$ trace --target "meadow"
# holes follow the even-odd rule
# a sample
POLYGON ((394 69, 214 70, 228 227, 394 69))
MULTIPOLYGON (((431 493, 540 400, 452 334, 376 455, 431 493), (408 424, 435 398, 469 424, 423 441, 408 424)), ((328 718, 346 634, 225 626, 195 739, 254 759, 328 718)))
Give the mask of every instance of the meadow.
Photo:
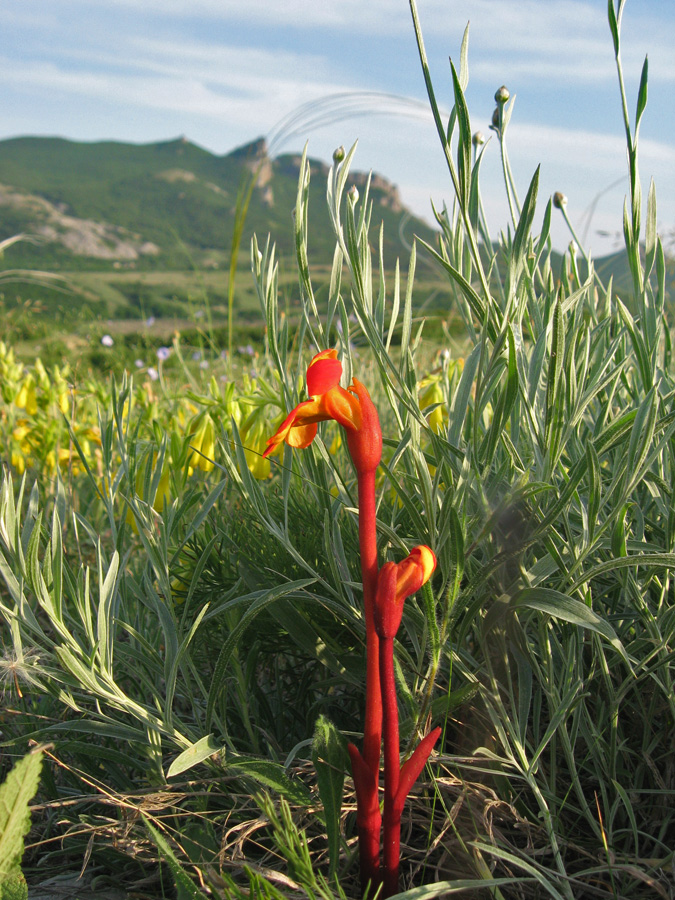
MULTIPOLYGON (((280 271, 273 238, 254 238, 242 309, 265 324, 255 341, 243 330, 227 354, 227 307, 201 303, 164 333, 143 303, 127 349, 121 316, 93 340, 102 360, 77 367, 78 341, 63 358, 35 359, 35 334, 0 343, 0 640, 1 713, 0 896, 201 897, 344 900, 361 896, 505 898, 669 898, 675 889, 675 697, 673 686, 675 527, 675 379, 668 315, 667 259, 658 233, 654 185, 643 195, 637 164, 639 122, 646 110, 647 64, 635 100, 626 98, 620 52, 620 9, 610 0, 608 11, 626 133, 630 189, 623 225, 629 276, 620 294, 574 238, 564 256, 554 255, 548 231, 553 216, 568 216, 564 197, 545 198, 542 230, 533 235, 539 172, 523 192, 514 183, 506 150, 512 103, 505 88, 496 92, 493 140, 499 144, 512 222, 498 237, 488 234, 478 185, 484 144, 474 141, 464 94, 469 74, 467 33, 452 81, 454 107, 448 123, 439 113, 412 2, 421 65, 455 196, 437 215, 439 240, 416 242, 404 266, 384 266, 381 232, 371 226, 368 192, 345 187, 356 148, 336 150, 322 210, 336 239, 332 268, 311 264, 310 165, 301 163, 294 217, 295 272, 280 271), (364 522, 372 524, 377 590, 423 546, 435 562, 406 597, 395 638, 376 620, 377 638, 393 650, 385 702, 384 819, 392 756, 410 761, 420 740, 429 754, 400 816, 400 880, 364 879, 364 777, 353 749, 372 728, 372 624, 364 556, 364 522), (366 463, 357 436, 367 428, 362 385, 379 413, 382 459, 366 463), (335 348, 349 393, 314 368, 316 355, 335 348), (418 290, 449 308, 428 321, 418 290), (372 475, 374 503, 369 508, 363 469, 372 475), (391 715, 399 728, 392 752, 391 715)), ((123 280, 80 274, 93 303, 127 303, 123 280)), ((379 815, 377 758, 374 816, 379 815)))

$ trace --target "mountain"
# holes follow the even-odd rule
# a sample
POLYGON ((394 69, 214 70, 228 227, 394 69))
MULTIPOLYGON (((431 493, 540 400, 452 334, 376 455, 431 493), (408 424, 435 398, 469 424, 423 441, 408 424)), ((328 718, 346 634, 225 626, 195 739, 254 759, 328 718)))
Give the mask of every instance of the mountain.
MULTIPOLYGON (((262 243, 269 232, 281 255, 293 254, 292 210, 295 204, 300 156, 291 154, 270 158, 263 138, 219 157, 185 139, 141 145, 117 142, 82 143, 58 138, 24 137, 0 141, 0 240, 21 232, 36 237, 33 243, 22 242, 12 247, 12 266, 60 269, 158 268, 221 267, 227 264, 238 191, 248 173, 260 167, 248 212, 241 250, 246 253, 254 231, 262 243)), ((388 265, 408 253, 400 235, 403 223, 408 241, 415 232, 429 240, 434 233, 426 223, 411 216, 402 205, 396 187, 379 175, 371 176, 372 224, 384 223, 385 258, 388 265)), ((331 262, 334 244, 325 204, 327 165, 311 159, 309 250, 316 262, 331 262)), ((349 181, 363 190, 367 175, 355 172, 349 181)))

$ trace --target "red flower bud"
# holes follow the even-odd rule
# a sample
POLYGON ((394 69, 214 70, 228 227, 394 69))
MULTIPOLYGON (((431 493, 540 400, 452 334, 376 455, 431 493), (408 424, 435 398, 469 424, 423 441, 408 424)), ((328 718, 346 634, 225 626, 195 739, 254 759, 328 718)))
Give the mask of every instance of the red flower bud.
POLYGON ((431 576, 436 566, 436 557, 429 547, 422 545, 413 549, 407 558, 397 564, 390 562, 385 563, 379 572, 375 599, 374 619, 376 631, 380 638, 394 638, 402 620, 404 600, 422 587, 431 576))

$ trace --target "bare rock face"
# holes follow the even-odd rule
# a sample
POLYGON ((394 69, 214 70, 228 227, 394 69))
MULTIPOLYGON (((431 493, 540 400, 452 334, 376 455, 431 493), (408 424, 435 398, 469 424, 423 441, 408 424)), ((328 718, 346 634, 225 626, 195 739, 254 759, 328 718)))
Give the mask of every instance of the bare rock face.
MULTIPOLYGON (((370 187, 371 193, 375 193, 379 195, 377 198, 380 205, 390 209, 395 213, 401 213, 404 208, 402 204, 397 186, 393 184, 381 175, 375 174, 370 175, 370 187)), ((361 190, 365 189, 369 176, 365 173, 355 172, 352 177, 353 182, 361 190)))
POLYGON ((161 251, 154 243, 147 241, 123 228, 108 223, 79 218, 67 214, 62 204, 56 205, 37 195, 24 193, 0 184, 0 208, 4 206, 23 211, 34 224, 31 228, 31 232, 46 241, 60 243, 74 254, 109 260, 132 261, 138 259, 140 255, 156 255, 161 251))
MULTIPOLYGON (((297 179, 300 169, 302 158, 300 154, 281 155, 277 160, 276 163, 282 173, 297 179)), ((308 160, 310 168, 310 174, 312 178, 318 176, 326 178, 329 171, 329 166, 322 162, 314 160, 308 160)))
POLYGON ((397 214, 403 211, 403 205, 400 198, 398 187, 379 175, 374 175, 371 181, 371 187, 375 189, 381 190, 383 195, 380 201, 381 205, 387 207, 397 214))
POLYGON ((270 208, 274 206, 274 195, 271 183, 274 175, 273 165, 268 153, 268 147, 265 138, 260 138, 235 150, 228 156, 236 159, 240 159, 243 164, 252 174, 256 174, 256 187, 260 192, 262 204, 270 208))
POLYGON ((258 171, 257 180, 257 187, 261 189, 266 188, 272 179, 273 171, 271 160, 267 157, 256 162, 246 163, 247 167, 251 169, 252 172, 258 171))
POLYGON ((159 173, 156 177, 167 182, 172 183, 182 182, 187 183, 192 183, 197 180, 197 176, 192 172, 184 169, 176 168, 165 170, 159 173))
POLYGON ((262 191, 261 196, 262 202, 268 207, 274 207, 274 193, 271 185, 267 185, 262 191))

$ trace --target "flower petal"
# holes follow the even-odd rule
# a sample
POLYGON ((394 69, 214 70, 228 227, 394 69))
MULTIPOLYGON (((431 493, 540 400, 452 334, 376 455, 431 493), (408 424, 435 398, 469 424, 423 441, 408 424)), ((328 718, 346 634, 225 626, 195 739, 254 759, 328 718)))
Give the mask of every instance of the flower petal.
POLYGON ((284 441, 291 446, 302 449, 308 446, 316 435, 317 430, 316 423, 327 419, 331 416, 325 412, 321 400, 311 400, 302 402, 292 410, 273 436, 267 442, 267 447, 263 454, 263 458, 268 456, 284 441))
POLYGON ((337 358, 337 353, 335 349, 323 351, 315 356, 309 364, 307 372, 307 386, 309 397, 319 397, 338 385, 342 372, 342 365, 337 358))
POLYGON ((421 545, 414 548, 406 559, 399 563, 397 569, 397 580, 396 593, 397 599, 405 599, 421 588, 431 576, 436 566, 436 557, 429 547, 421 545))
POLYGON ((333 419, 349 431, 358 431, 361 427, 362 422, 361 407, 358 399, 350 393, 338 385, 325 393, 322 398, 322 403, 329 417, 333 419))
POLYGON ((441 733, 441 728, 437 727, 422 739, 410 758, 401 766, 399 785, 394 804, 394 808, 397 813, 402 812, 406 798, 425 765, 441 733))
POLYGON ((359 412, 356 428, 347 432, 347 440, 350 454, 358 473, 362 474, 369 471, 374 471, 381 461, 382 449, 382 434, 377 411, 365 386, 354 377, 349 389, 352 400, 359 412))
POLYGON ((296 425, 292 426, 285 438, 286 443, 292 447, 303 449, 310 445, 314 439, 317 433, 317 423, 311 423, 304 425, 296 425))

